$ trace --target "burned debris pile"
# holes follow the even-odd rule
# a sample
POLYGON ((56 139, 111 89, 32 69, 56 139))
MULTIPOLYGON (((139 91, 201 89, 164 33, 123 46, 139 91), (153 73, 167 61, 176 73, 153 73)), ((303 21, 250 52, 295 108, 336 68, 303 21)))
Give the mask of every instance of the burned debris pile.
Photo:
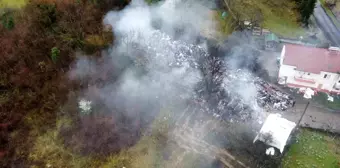
MULTIPOLYGON (((270 84, 253 73, 255 66, 257 70, 261 67, 251 60, 249 61, 254 63, 250 69, 246 66, 241 67, 233 65, 236 62, 241 65, 248 61, 235 61, 236 57, 227 57, 215 51, 213 54, 210 54, 211 48, 198 45, 189 44, 185 42, 172 40, 169 36, 159 31, 155 31, 152 36, 152 40, 145 43, 143 48, 147 48, 146 54, 148 60, 153 59, 158 59, 158 62, 162 62, 168 69, 183 68, 187 71, 199 71, 200 76, 194 76, 199 80, 195 88, 195 92, 191 98, 194 103, 189 106, 195 106, 196 110, 209 113, 215 117, 221 117, 225 119, 236 119, 245 120, 251 118, 254 111, 269 110, 273 109, 282 111, 286 110, 294 105, 294 101, 292 97, 270 84), (159 60, 164 58, 164 62, 159 60)), ((180 81, 175 81, 178 87, 183 89, 183 93, 185 93, 186 85, 180 81)), ((250 48, 243 54, 252 54, 250 48)), ((234 54, 235 52, 231 46, 232 52, 222 52, 234 54)), ((252 56, 247 56, 247 59, 252 59, 252 56)), ((258 50, 253 52, 258 54, 258 50)), ((243 52, 240 50, 236 50, 238 52, 243 52)))
POLYGON ((257 103, 261 106, 266 108, 267 109, 274 109, 278 110, 285 111, 289 108, 294 106, 295 104, 295 100, 289 95, 288 94, 281 91, 277 88, 268 83, 267 82, 260 79, 259 80, 255 82, 258 86, 259 90, 258 92, 258 96, 257 103))

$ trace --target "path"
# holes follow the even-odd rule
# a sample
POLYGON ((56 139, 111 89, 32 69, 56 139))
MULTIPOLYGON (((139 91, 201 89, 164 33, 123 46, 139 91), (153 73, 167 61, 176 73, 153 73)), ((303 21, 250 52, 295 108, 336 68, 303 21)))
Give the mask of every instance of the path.
POLYGON ((319 27, 320 28, 331 43, 334 46, 340 46, 340 32, 325 11, 322 7, 319 1, 318 1, 314 10, 314 16, 317 23, 319 27))

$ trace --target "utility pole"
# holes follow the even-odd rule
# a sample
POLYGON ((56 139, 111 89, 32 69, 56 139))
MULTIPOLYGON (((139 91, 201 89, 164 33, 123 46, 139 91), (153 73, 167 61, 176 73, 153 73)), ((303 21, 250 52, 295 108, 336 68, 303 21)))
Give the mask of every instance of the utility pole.
POLYGON ((309 103, 307 103, 302 115, 301 116, 297 124, 297 126, 299 126, 307 110, 310 103, 310 101, 307 102, 309 103))

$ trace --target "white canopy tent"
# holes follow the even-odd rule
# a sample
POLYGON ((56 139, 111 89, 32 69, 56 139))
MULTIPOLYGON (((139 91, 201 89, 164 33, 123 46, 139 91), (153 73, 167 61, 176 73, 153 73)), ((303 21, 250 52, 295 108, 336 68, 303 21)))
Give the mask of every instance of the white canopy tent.
POLYGON ((295 127, 296 125, 295 123, 284 118, 282 118, 280 114, 270 114, 267 118, 262 127, 260 131, 255 138, 253 142, 255 143, 258 139, 259 140, 270 146, 274 147, 280 150, 281 154, 282 153, 289 137, 292 131, 295 127))

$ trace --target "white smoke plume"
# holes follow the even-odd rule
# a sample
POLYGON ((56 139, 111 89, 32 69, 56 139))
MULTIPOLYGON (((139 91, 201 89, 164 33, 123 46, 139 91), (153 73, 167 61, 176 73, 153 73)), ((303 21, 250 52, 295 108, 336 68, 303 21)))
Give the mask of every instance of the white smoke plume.
MULTIPOLYGON (((108 51, 104 51, 101 61, 80 56, 70 74, 70 78, 82 81, 94 81, 103 80, 100 85, 93 84, 89 89, 85 89, 82 100, 87 105, 99 104, 110 110, 118 123, 122 119, 117 116, 121 116, 125 119, 132 120, 131 124, 134 130, 139 129, 141 122, 150 123, 158 113, 160 109, 170 107, 175 110, 178 116, 186 115, 196 117, 208 115, 219 118, 226 117, 235 109, 218 108, 224 114, 209 110, 208 104, 210 100, 203 100, 199 102, 203 106, 187 107, 188 102, 197 97, 196 93, 197 85, 204 83, 205 78, 210 78, 210 74, 203 74, 201 70, 207 68, 200 64, 198 60, 208 58, 209 56, 208 46, 204 40, 197 42, 201 37, 200 32, 206 26, 212 28, 214 27, 209 8, 214 6, 211 2, 188 0, 168 0, 149 6, 142 0, 132 0, 131 4, 121 11, 111 11, 104 17, 104 24, 112 26, 115 37, 114 45, 108 51), (209 111, 205 114, 197 114, 202 111, 209 111)), ((215 102, 217 107, 223 104, 238 103, 237 108, 243 109, 243 104, 250 107, 249 111, 260 112, 262 109, 256 105, 257 87, 252 83, 256 78, 246 70, 237 70, 249 65, 238 66, 238 56, 246 55, 254 58, 252 51, 246 52, 241 48, 232 49, 232 53, 223 53, 228 56, 225 72, 212 81, 222 81, 224 88, 232 97, 230 102, 216 102, 215 97, 219 97, 220 92, 210 94, 211 102, 215 102)), ((201 134, 207 134, 210 128, 206 128, 207 123, 201 119, 194 122, 190 129, 201 134)), ((190 119, 186 118, 181 122, 190 127, 190 119)), ((85 107, 95 112, 96 107, 85 107)), ((247 64, 253 64, 249 60, 247 64)))

